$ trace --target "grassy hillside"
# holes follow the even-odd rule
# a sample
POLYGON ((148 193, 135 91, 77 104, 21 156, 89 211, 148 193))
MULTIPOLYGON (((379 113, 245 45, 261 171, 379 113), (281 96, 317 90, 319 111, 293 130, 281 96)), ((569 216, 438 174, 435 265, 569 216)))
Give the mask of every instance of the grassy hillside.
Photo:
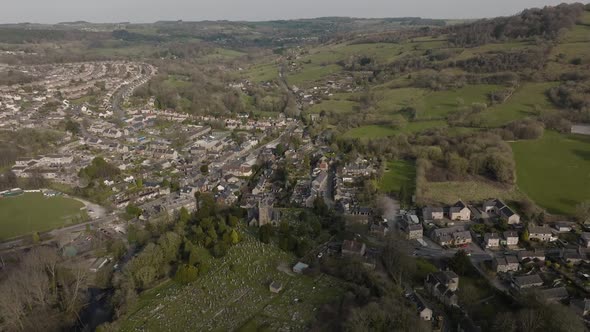
MULTIPOLYGON (((321 122, 331 128, 340 128, 341 139, 359 139, 368 146, 371 139, 389 139, 396 144, 394 136, 403 133, 411 140, 411 144, 426 145, 422 151, 434 151, 433 143, 420 133, 433 128, 445 128, 442 135, 453 137, 493 132, 506 139, 537 137, 543 129, 569 131, 569 122, 589 122, 590 118, 580 105, 585 99, 582 87, 575 92, 574 84, 583 87, 590 83, 590 11, 579 11, 580 17, 567 23, 550 13, 544 18, 565 24, 564 28, 553 31, 530 30, 496 30, 486 21, 474 27, 451 29, 431 35, 402 38, 395 34, 370 35, 306 48, 290 57, 286 80, 314 94, 312 87, 325 88, 327 81, 341 83, 342 89, 329 89, 321 96, 326 100, 302 107, 305 113, 323 113, 328 120, 321 122), (569 88, 556 98, 555 87, 569 88), (554 89, 552 99, 549 92, 554 89)), ((449 203, 459 198, 480 199, 499 197, 518 201, 528 196, 550 212, 570 214, 578 202, 590 196, 584 188, 586 176, 583 171, 563 172, 564 167, 581 170, 588 165, 575 151, 587 151, 586 143, 548 131, 542 139, 513 143, 515 165, 507 162, 518 175, 518 188, 512 188, 512 183, 493 183, 497 180, 488 176, 489 183, 475 180, 463 172, 464 181, 443 181, 458 178, 443 171, 448 165, 446 156, 427 155, 440 169, 439 179, 427 183, 426 200, 449 203)), ((488 142, 477 142, 477 149, 503 150, 503 142, 492 148, 488 142)), ((523 28, 533 23, 516 17, 510 22, 523 28)))
POLYGON ((511 97, 504 103, 497 105, 491 106, 480 115, 486 126, 493 127, 497 127, 508 124, 510 122, 528 117, 535 116, 537 110, 545 110, 555 108, 549 101, 546 95, 546 91, 557 84, 554 82, 545 82, 541 83, 532 82, 525 83, 517 89, 511 97))

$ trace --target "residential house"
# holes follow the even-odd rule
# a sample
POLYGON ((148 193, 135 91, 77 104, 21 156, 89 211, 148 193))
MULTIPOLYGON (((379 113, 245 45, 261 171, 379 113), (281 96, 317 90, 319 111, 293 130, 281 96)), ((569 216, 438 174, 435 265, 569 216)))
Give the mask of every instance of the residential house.
POLYGON ((321 171, 325 171, 327 172, 329 168, 329 159, 324 156, 322 156, 319 161, 318 166, 318 167, 321 171))
POLYGON ((59 166, 68 165, 72 163, 73 161, 73 156, 71 155, 53 154, 49 154, 51 155, 46 155, 42 157, 40 162, 43 163, 48 166, 59 166))
POLYGON ((512 281, 512 285, 515 289, 520 290, 535 287, 539 287, 543 285, 543 281, 539 275, 537 274, 532 274, 530 275, 525 275, 513 277, 512 281))
POLYGON ((422 298, 419 294, 415 294, 414 299, 415 297, 415 301, 420 319, 426 321, 431 321, 432 319, 433 311, 429 306, 422 298))
POLYGON ((342 247, 342 254, 346 256, 364 256, 366 251, 366 246, 364 243, 353 240, 344 240, 342 247))
POLYGON ((423 229, 422 225, 418 224, 412 224, 405 226, 403 229, 406 235, 406 236, 409 240, 416 239, 422 239, 423 235, 423 229))
POLYGON ((569 298, 569 294, 566 288, 564 287, 558 287, 554 288, 550 288, 539 291, 540 296, 547 301, 552 302, 558 302, 566 299, 569 298))
POLYGON ((566 233, 571 231, 572 230, 571 225, 565 222, 559 222, 555 224, 554 227, 559 233, 566 233))
POLYGON ((463 201, 459 201, 449 208, 449 219, 456 221, 469 221, 471 217, 471 211, 463 201))
POLYGON ((560 257, 563 262, 567 264, 572 264, 576 265, 581 263, 585 260, 586 256, 587 255, 580 250, 578 248, 577 250, 571 249, 565 249, 560 252, 560 257))
POLYGON ((441 246, 449 246, 454 245, 456 246, 468 244, 472 242, 471 233, 467 231, 461 226, 454 226, 456 227, 439 228, 435 229, 431 234, 431 238, 441 246))
POLYGON ((455 246, 459 246, 466 245, 472 242, 471 232, 467 231, 456 232, 451 234, 452 238, 453 238, 453 242, 455 246))
POLYGON ((553 232, 548 227, 540 226, 528 226, 529 238, 531 240, 537 240, 543 242, 548 242, 556 240, 557 239, 553 237, 553 232))
POLYGON ((456 294, 459 284, 459 276, 452 271, 440 271, 438 272, 432 273, 427 276, 425 282, 425 287, 434 297, 447 306, 457 306, 458 298, 456 294))
POLYGON ((326 190, 327 183, 328 177, 328 173, 324 171, 323 171, 319 173, 319 174, 312 182, 312 188, 319 192, 322 192, 326 190))
POLYGON ((485 248, 498 248, 500 245, 500 238, 498 234, 496 233, 485 233, 484 236, 484 244, 485 248))
POLYGON ((342 174, 345 176, 354 177, 364 176, 368 176, 372 174, 374 170, 368 161, 360 158, 359 158, 354 162, 352 162, 345 165, 342 170, 342 174))
POLYGON ((534 251, 518 251, 517 255, 519 262, 524 263, 532 261, 545 261, 545 255, 544 251, 536 250, 534 251))
POLYGON ((244 163, 240 165, 240 168, 241 176, 248 177, 252 175, 253 174, 252 165, 248 163, 244 163))
POLYGON ((378 224, 373 223, 370 227, 370 234, 374 235, 372 236, 382 237, 386 236, 388 232, 389 228, 385 225, 380 223, 378 224))
POLYGON ((503 234, 505 245, 509 247, 513 247, 518 245, 519 239, 518 233, 514 231, 505 231, 503 234))
POLYGON ((442 234, 436 238, 436 242, 441 246, 452 246, 453 244, 453 239, 451 235, 446 233, 444 234, 442 234))
POLYGON ((494 215, 498 216, 504 220, 506 220, 508 224, 520 224, 520 216, 516 213, 500 199, 494 199, 492 200, 488 200, 484 202, 482 208, 484 212, 490 215, 494 215))
POLYGON ((403 220, 406 224, 410 225, 411 224, 419 224, 420 222, 418 216, 413 213, 405 213, 403 216, 403 220))
POLYGON ((507 255, 509 256, 499 257, 495 257, 493 261, 493 266, 495 271, 497 272, 501 272, 505 273, 509 272, 518 271, 519 267, 519 263, 517 257, 512 255, 507 255))
POLYGON ((425 221, 440 220, 444 219, 444 209, 441 207, 435 207, 429 206, 424 208, 423 207, 422 213, 423 211, 423 218, 425 221))

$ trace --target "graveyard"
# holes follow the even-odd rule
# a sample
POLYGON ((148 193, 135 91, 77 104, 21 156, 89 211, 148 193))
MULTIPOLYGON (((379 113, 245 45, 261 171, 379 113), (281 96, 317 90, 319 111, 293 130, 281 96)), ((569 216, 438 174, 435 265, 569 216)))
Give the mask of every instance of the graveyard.
POLYGON ((313 276, 292 273, 291 266, 298 261, 293 255, 282 251, 273 244, 263 244, 251 236, 245 235, 241 243, 232 248, 227 255, 214 263, 212 270, 189 285, 181 285, 168 281, 140 295, 139 301, 122 322, 121 331, 179 331, 189 325, 194 331, 213 330, 220 331, 241 330, 279 330, 302 331, 312 322, 321 305, 337 299, 344 291, 346 286, 344 282, 324 274, 313 276), (277 293, 270 292, 269 285, 274 282, 279 283, 283 288, 277 293))

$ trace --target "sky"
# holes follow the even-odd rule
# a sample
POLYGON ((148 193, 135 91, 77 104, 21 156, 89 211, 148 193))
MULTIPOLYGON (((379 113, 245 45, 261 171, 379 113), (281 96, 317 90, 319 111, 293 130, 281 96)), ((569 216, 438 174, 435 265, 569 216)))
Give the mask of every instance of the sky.
POLYGON ((503 16, 514 14, 526 8, 537 7, 575 1, 543 0, 0 0, 0 23, 18 23, 22 22, 51 23, 82 20, 92 22, 128 22, 147 23, 162 20, 183 20, 187 21, 210 20, 246 20, 251 21, 281 19, 310 18, 326 16, 344 16, 370 18, 377 17, 393 17, 416 16, 426 18, 456 18, 461 19, 503 16))

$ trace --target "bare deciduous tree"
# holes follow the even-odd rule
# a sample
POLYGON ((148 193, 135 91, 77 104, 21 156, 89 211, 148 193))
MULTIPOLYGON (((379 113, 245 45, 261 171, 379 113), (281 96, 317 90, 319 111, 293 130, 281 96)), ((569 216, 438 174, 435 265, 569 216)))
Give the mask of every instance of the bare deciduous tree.
POLYGON ((8 277, 0 286, 0 316, 5 326, 0 325, 0 329, 13 330, 22 330, 24 325, 23 321, 26 314, 26 308, 23 296, 25 295, 20 292, 16 278, 12 277, 8 277))
POLYGON ((61 274, 61 283, 63 291, 62 298, 62 307, 65 312, 70 313, 77 313, 81 302, 84 288, 88 279, 88 273, 86 269, 80 266, 75 266, 70 272, 70 274, 61 274))

